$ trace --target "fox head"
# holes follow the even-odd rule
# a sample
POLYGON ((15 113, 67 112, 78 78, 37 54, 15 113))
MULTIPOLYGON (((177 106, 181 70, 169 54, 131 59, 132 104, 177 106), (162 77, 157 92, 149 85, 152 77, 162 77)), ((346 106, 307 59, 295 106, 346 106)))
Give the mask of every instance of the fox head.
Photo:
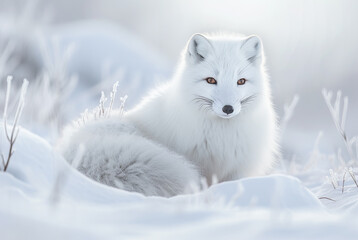
POLYGON ((186 49, 184 53, 184 63, 182 71, 181 82, 182 89, 186 92, 193 103, 200 109, 210 114, 213 114, 221 118, 232 118, 251 106, 264 91, 266 86, 263 68, 263 53, 261 41, 257 36, 241 37, 233 36, 235 37, 219 36, 207 37, 201 34, 195 34, 189 41, 186 49))

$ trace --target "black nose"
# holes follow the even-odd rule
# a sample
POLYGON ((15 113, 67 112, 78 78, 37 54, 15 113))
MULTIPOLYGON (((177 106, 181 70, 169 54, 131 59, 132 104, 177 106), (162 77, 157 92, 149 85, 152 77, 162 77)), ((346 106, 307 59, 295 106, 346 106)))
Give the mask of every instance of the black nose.
POLYGON ((222 109, 223 112, 227 114, 231 114, 234 110, 232 106, 230 105, 225 105, 222 109))

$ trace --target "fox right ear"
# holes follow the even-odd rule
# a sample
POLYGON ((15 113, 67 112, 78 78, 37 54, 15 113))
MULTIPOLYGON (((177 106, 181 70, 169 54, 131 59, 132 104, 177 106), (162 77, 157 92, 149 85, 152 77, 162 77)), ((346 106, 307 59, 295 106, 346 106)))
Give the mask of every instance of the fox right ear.
POLYGON ((251 36, 250 36, 244 40, 241 46, 241 49, 243 49, 247 57, 248 61, 252 63, 253 62, 258 61, 256 62, 261 62, 262 52, 262 44, 260 38, 254 35, 253 35, 251 36))
POLYGON ((206 60, 205 59, 208 55, 212 47, 211 44, 207 38, 201 34, 194 34, 191 38, 188 44, 187 52, 188 58, 192 60, 195 64, 196 63, 206 60))

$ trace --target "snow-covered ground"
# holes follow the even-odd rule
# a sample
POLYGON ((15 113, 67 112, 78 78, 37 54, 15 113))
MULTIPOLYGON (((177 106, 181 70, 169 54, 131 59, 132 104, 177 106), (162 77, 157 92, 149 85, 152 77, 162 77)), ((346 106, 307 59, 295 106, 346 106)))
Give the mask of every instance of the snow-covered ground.
MULTIPOLYGON (((46 141, 22 128, 16 144, 16 152, 6 173, 0 173, 0 227, 3 239, 129 239, 137 238, 144 239, 296 239, 356 239, 358 232, 358 205, 353 203, 350 198, 338 200, 342 209, 338 211, 330 211, 330 207, 324 206, 317 197, 299 180, 293 176, 279 174, 262 177, 241 179, 236 181, 222 183, 211 187, 202 192, 170 198, 152 197, 145 197, 139 194, 127 192, 102 185, 87 178, 69 166, 52 148, 46 141)), ((324 185, 321 189, 328 191, 326 196, 334 198, 339 195, 324 185)), ((348 185, 347 194, 357 197, 358 189, 348 185)))

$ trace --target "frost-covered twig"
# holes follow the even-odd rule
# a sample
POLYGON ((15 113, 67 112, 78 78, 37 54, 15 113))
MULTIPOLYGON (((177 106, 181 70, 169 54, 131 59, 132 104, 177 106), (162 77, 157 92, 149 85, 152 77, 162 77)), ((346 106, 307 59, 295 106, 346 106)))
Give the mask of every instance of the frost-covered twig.
MULTIPOLYGON (((108 118, 111 116, 116 95, 118 87, 119 82, 118 81, 113 84, 112 92, 111 90, 110 96, 110 100, 108 106, 106 106, 107 98, 103 91, 101 92, 101 96, 99 101, 99 105, 94 109, 90 113, 87 108, 84 113, 82 113, 80 118, 76 121, 74 122, 79 126, 86 123, 89 120, 95 120, 103 118, 108 118)), ((120 97, 120 101, 119 112, 120 116, 122 116, 124 112, 124 108, 125 102, 127 98, 127 95, 123 96, 125 97, 120 97)))
POLYGON ((119 82, 118 81, 113 84, 112 92, 110 94, 110 103, 106 113, 106 117, 108 117, 110 114, 112 110, 113 106, 113 105, 117 91, 119 82))
POLYGON ((348 171, 356 186, 358 187, 357 179, 356 178, 352 168, 350 167, 348 170, 348 171))
POLYGON ((99 117, 105 117, 105 113, 106 109, 105 108, 105 104, 107 100, 107 97, 106 99, 105 95, 103 91, 101 93, 101 97, 99 103, 98 112, 99 110, 98 114, 99 112, 99 117))
POLYGON ((345 182, 345 179, 347 171, 345 171, 345 172, 342 179, 342 195, 344 191, 345 182))
POLYGON ((336 202, 334 201, 337 201, 333 199, 328 197, 319 197, 319 199, 324 199, 332 201, 336 202))
MULTIPOLYGON (((118 87, 119 82, 118 81, 113 84, 112 90, 110 94, 110 101, 108 107, 105 106, 107 99, 103 91, 101 93, 101 97, 99 102, 99 106, 94 111, 94 113, 95 119, 100 118, 108 118, 111 114, 113 107, 114 102, 118 87)), ((122 98, 120 98, 121 102, 122 104, 122 98)))
POLYGON ((7 88, 5 100, 5 105, 4 109, 3 118, 4 129, 5 135, 9 143, 9 150, 7 155, 6 162, 4 156, 1 152, 1 156, 3 167, 3 168, 4 173, 7 169, 9 165, 12 155, 13 157, 14 151, 14 145, 18 136, 20 128, 17 126, 22 113, 25 102, 25 98, 28 85, 28 82, 25 78, 22 85, 20 97, 15 115, 14 121, 12 125, 12 128, 10 134, 9 133, 7 123, 7 113, 10 95, 11 86, 12 78, 10 75, 7 79, 7 88))
POLYGON ((285 104, 284 107, 284 113, 283 117, 281 121, 281 133, 283 133, 286 128, 288 121, 291 119, 294 112, 296 106, 299 100, 299 95, 296 94, 292 100, 290 104, 285 104))
POLYGON ((310 169, 310 168, 316 164, 317 164, 318 160, 322 158, 322 155, 320 151, 319 150, 319 144, 323 136, 323 132, 321 131, 320 131, 317 136, 314 143, 314 147, 311 153, 310 154, 309 160, 305 165, 303 169, 306 170, 310 169))
POLYGON ((124 111, 124 106, 126 101, 128 97, 126 94, 124 97, 120 97, 120 109, 119 107, 120 111, 120 114, 123 115, 124 111))
POLYGON ((336 174, 335 175, 332 169, 329 169, 330 177, 331 182, 334 188, 334 189, 338 188, 339 185, 338 180, 336 174))
POLYGON ((342 112, 340 111, 341 103, 341 95, 342 95, 341 91, 337 91, 336 99, 333 105, 331 101, 333 94, 331 91, 327 91, 326 89, 322 89, 322 94, 329 110, 331 114, 332 118, 337 129, 343 139, 349 155, 351 159, 352 160, 356 159, 354 155, 352 150, 352 146, 357 139, 354 137, 350 139, 348 138, 346 133, 345 130, 345 126, 348 107, 348 97, 344 97, 343 105, 343 109, 342 112))
POLYGON ((333 179, 331 179, 327 176, 326 175, 326 180, 327 182, 331 182, 332 185, 335 190, 336 188, 336 186, 332 180, 333 179))

